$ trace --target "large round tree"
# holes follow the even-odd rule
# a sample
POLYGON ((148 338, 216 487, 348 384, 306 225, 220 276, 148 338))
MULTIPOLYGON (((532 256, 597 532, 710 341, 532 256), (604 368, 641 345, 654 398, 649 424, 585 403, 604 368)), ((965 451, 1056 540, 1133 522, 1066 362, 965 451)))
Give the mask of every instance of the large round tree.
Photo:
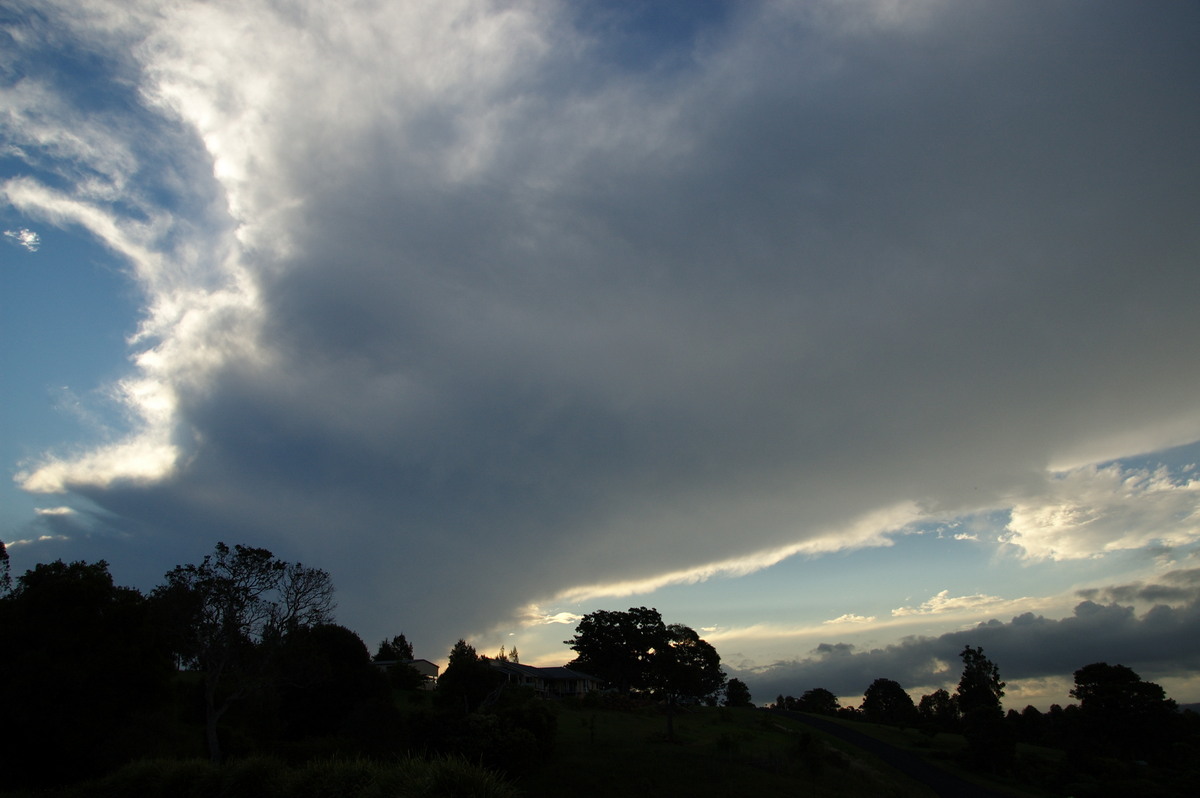
POLYGON ((1166 743, 1179 719, 1175 702, 1167 697, 1163 688, 1156 683, 1144 681, 1136 672, 1125 666, 1098 662, 1086 666, 1074 672, 1075 685, 1070 694, 1080 702, 1080 709, 1084 722, 1081 727, 1088 749, 1104 755, 1132 759, 1161 759, 1171 747, 1166 743))
POLYGON ((715 697, 725 684, 725 674, 720 668, 720 658, 714 647, 699 637, 693 629, 681 624, 665 625, 657 609, 638 607, 625 612, 599 611, 584 616, 576 628, 576 635, 565 643, 577 652, 577 657, 567 666, 598 678, 608 686, 627 694, 633 692, 661 696, 672 700, 683 699, 707 700, 715 697))

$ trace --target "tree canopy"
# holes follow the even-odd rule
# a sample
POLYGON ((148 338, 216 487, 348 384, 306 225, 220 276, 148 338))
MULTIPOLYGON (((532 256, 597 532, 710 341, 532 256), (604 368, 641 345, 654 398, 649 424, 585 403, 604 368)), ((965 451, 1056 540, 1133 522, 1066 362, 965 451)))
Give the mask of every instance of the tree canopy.
POLYGON ((911 723, 916 717, 916 709, 911 697, 898 682, 884 678, 877 678, 865 691, 861 709, 866 719, 873 722, 897 724, 911 723))
POLYGON ((747 685, 741 679, 733 678, 727 682, 725 689, 725 698, 724 705, 730 707, 745 707, 752 706, 752 698, 751 693, 747 685))
POLYGON ((1123 665, 1110 665, 1101 661, 1086 666, 1074 672, 1075 687, 1069 693, 1079 701, 1087 742, 1095 749, 1114 756, 1130 758, 1153 758, 1163 755, 1163 742, 1178 719, 1175 702, 1167 697, 1162 687, 1155 683, 1145 681, 1133 670, 1123 665))
POLYGON ((1092 713, 1101 713, 1129 718, 1141 715, 1153 714, 1175 710, 1175 702, 1167 698, 1162 687, 1152 682, 1143 681, 1135 671, 1123 665, 1111 665, 1101 662, 1088 665, 1074 672, 1075 687, 1070 691, 1070 695, 1080 701, 1081 711, 1092 713))
POLYGON ((624 612, 602 610, 586 614, 575 628, 575 636, 563 642, 576 651, 577 657, 567 666, 602 679, 607 685, 627 694, 632 691, 647 690, 651 687, 652 652, 665 643, 666 627, 658 610, 638 607, 624 612))
POLYGON ((1007 770, 1015 759, 1015 738, 1010 728, 1005 724, 1001 700, 1004 694, 1005 683, 1000 680, 998 666, 984 655, 983 649, 966 646, 960 655, 965 665, 954 698, 961 716, 962 730, 968 742, 969 751, 976 768, 997 772, 1007 770))
POLYGON ((489 665, 487 659, 479 655, 473 646, 461 639, 454 644, 449 654, 447 667, 438 680, 439 697, 444 705, 462 708, 466 713, 478 709, 492 692, 496 689, 503 677, 489 665))
POLYGON ((168 650, 150 622, 146 600, 136 589, 116 586, 105 562, 59 562, 38 565, 19 578, 14 589, 0 601, 0 682, 5 689, 0 736, 0 771, 7 785, 58 782, 94 773, 134 753, 144 743, 141 713, 161 696, 172 671, 168 650))
POLYGON ((930 730, 951 732, 957 729, 960 721, 960 713, 957 698, 944 689, 937 689, 933 693, 922 696, 918 704, 918 713, 925 727, 930 730))
POLYGON ((4 542, 0 539, 0 596, 9 592, 11 588, 10 561, 4 542))
POLYGON ((336 624, 319 624, 308 627, 297 627, 285 636, 276 666, 281 717, 286 735, 294 740, 307 736, 327 736, 343 731, 354 713, 371 704, 385 705, 390 703, 387 693, 387 678, 372 662, 365 644, 353 631, 336 624))
POLYGON ((279 560, 269 550, 238 545, 232 548, 219 541, 213 554, 206 555, 199 564, 180 565, 165 575, 166 583, 157 590, 154 597, 162 609, 180 661, 198 669, 203 674, 207 739, 210 756, 216 762, 222 757, 217 728, 219 720, 232 704, 260 686, 285 636, 289 631, 329 622, 334 605, 332 582, 325 571, 279 560))
POLYGON ((413 647, 404 634, 398 634, 387 640, 380 641, 373 659, 377 661, 389 661, 406 662, 414 660, 413 647))
POLYGON ((720 667, 720 658, 715 648, 704 640, 691 628, 680 624, 667 625, 664 643, 653 649, 651 660, 651 682, 653 690, 659 694, 682 698, 713 701, 726 684, 726 676, 720 667))
POLYGON ((656 608, 636 607, 625 612, 601 610, 585 615, 577 626, 575 636, 564 642, 578 653, 568 667, 593 675, 623 693, 641 692, 673 698, 714 699, 725 683, 725 674, 720 668, 720 658, 714 647, 705 641, 691 628, 680 624, 665 624, 656 608))
POLYGON ((966 646, 960 655, 965 665, 956 692, 956 698, 959 711, 965 716, 983 712, 993 714, 1001 712, 1005 683, 999 679, 999 667, 984 655, 983 649, 966 646))
POLYGON ((841 708, 837 698, 830 690, 823 688, 812 688, 803 693, 797 702, 797 707, 800 711, 826 715, 836 715, 841 708))

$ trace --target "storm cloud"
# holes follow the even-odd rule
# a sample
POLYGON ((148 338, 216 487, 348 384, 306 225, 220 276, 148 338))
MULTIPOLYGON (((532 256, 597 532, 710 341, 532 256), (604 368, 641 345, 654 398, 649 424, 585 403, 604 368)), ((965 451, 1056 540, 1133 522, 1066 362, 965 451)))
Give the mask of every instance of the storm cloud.
MULTIPOLYGON (((1198 7, 1187 3, 745 3, 648 53, 634 19, 592 19, 560 2, 114 3, 42 2, 27 23, 6 22, 24 71, 10 74, 8 128, 32 174, 4 183, 6 201, 53 224, 83 226, 126 257, 146 303, 130 374, 113 389, 130 420, 121 437, 85 452, 31 463, 18 476, 27 490, 81 496, 100 509, 113 547, 150 539, 164 570, 203 555, 217 539, 261 545, 332 571, 343 613, 368 640, 403 630, 435 651, 575 588, 693 570, 823 542, 824 550, 879 541, 889 528, 862 530, 861 520, 896 511, 911 521, 1059 499, 1050 472, 1200 439, 1195 298, 1200 295, 1198 7), (133 128, 90 112, 37 66, 47 46, 93 55, 142 120, 133 128), (59 121, 86 120, 69 141, 40 134, 51 110, 59 121), (77 165, 51 177, 49 160, 77 165)), ((1117 605, 1087 603, 1061 622, 1032 616, 866 655, 831 652, 803 664, 806 681, 833 689, 868 673, 914 683, 932 654, 953 661, 964 642, 983 645, 1012 671, 1061 665, 1062 639, 1141 634, 1151 653, 1158 628, 1195 628, 1195 605, 1136 618, 1117 605)), ((1195 540, 1195 520, 1142 534, 1127 545, 1195 540)), ((1187 479, 1169 473, 1171 519, 1197 506, 1187 479)), ((1045 541, 1032 521, 1019 529, 1038 557, 1063 544, 1045 541)), ((1072 531, 1072 557, 1088 551, 1088 530, 1072 531)))

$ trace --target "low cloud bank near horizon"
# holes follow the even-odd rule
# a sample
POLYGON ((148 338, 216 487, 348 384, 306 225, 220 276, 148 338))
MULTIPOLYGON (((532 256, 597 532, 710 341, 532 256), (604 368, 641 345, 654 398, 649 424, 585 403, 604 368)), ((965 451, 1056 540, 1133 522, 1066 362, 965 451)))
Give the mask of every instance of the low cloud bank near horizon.
POLYGON ((1080 591, 1107 604, 1087 599, 1079 603, 1071 616, 1055 620, 1027 611, 1005 622, 995 619, 936 637, 912 636, 885 647, 862 650, 849 643, 821 643, 807 657, 746 671, 730 671, 750 685, 758 703, 770 702, 779 694, 799 697, 808 689, 823 687, 840 696, 861 695, 876 678, 891 678, 910 691, 929 692, 941 686, 953 692, 962 670, 960 654, 966 646, 982 647, 986 656, 998 665, 1002 679, 1011 683, 1054 677, 1070 679, 1074 671, 1096 661, 1127 665, 1149 680, 1200 670, 1200 569, 1182 569, 1163 574, 1156 581, 1080 591), (1116 602, 1158 602, 1140 614, 1134 605, 1116 602))
MULTIPOLYGON (((158 572, 203 556, 217 539, 265 546, 333 573, 343 620, 371 640, 402 630, 436 650, 580 586, 636 582, 845 535, 844 546, 879 545, 884 530, 859 530, 856 520, 899 506, 936 518, 1018 505, 1009 541, 1041 557, 1079 557, 1124 546, 1189 545, 1196 540, 1194 480, 1181 471, 1147 472, 1139 483, 1090 465, 1200 439, 1200 372, 1196 368, 1200 171, 1194 5, 853 3, 743 4, 630 66, 620 55, 642 40, 622 17, 584 27, 567 2, 309 3, 42 2, 26 22, 4 21, 20 69, 3 73, 15 175, 0 185, 5 202, 45 224, 84 230, 125 259, 146 300, 130 373, 111 390, 132 426, 85 453, 24 464, 19 477, 27 490, 78 498, 91 512, 42 516, 30 523, 100 550, 151 552, 158 572), (117 88, 91 99, 50 68, 53 52, 96 57, 117 88), (1052 514, 1069 499, 1109 516, 1136 505, 1143 528, 1130 538, 1052 514), (1078 477, 1060 485, 1049 470, 1061 466, 1078 477)), ((1000 624, 1015 636, 1119 611, 1095 603, 1074 619, 1000 624)), ((1113 628, 1154 629, 1146 617, 1113 628)))

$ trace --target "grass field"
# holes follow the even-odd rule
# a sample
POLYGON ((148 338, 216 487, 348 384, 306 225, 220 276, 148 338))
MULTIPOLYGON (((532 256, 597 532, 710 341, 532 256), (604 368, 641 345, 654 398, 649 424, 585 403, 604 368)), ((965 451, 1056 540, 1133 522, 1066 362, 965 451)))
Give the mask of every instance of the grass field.
POLYGON ((855 748, 810 731, 794 721, 755 709, 695 708, 676 716, 674 742, 666 739, 666 720, 660 709, 613 711, 560 704, 555 755, 536 772, 515 785, 532 798, 568 793, 575 798, 591 796, 645 795, 716 796, 879 796, 898 798, 933 796, 931 791, 855 748))
POLYGON ((874 738, 911 754, 963 779, 984 785, 991 790, 1004 792, 1016 796, 1035 796, 1049 794, 1032 786, 1043 781, 1046 772, 1060 765, 1065 754, 1060 750, 1018 743, 1016 763, 1012 773, 995 779, 986 779, 963 765, 967 744, 962 735, 943 733, 929 735, 909 726, 904 728, 846 720, 829 717, 829 721, 874 738))

